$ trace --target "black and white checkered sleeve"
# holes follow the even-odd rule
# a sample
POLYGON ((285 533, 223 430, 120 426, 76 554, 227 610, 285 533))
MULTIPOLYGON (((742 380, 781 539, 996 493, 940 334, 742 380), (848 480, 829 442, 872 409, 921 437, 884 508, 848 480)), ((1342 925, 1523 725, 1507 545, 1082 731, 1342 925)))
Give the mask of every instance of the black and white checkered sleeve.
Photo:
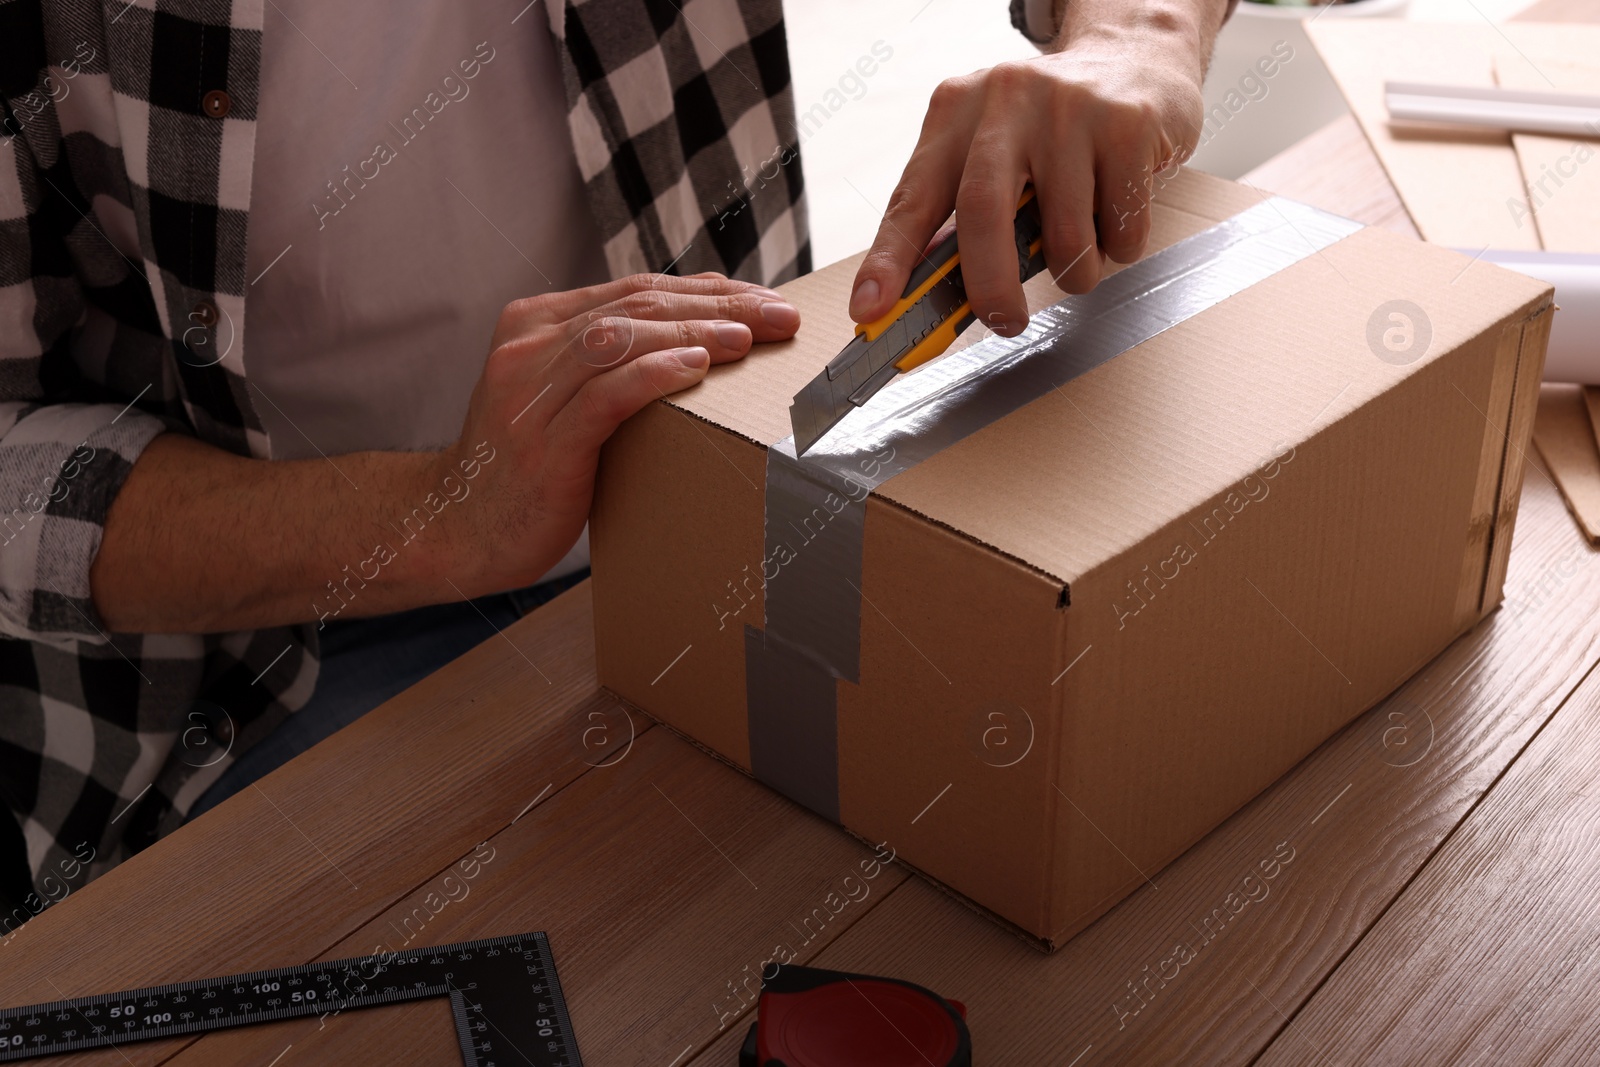
POLYGON ((552 31, 560 45, 572 143, 612 275, 662 270, 680 274, 714 271, 770 286, 810 271, 811 259, 795 111, 781 0, 693 0, 642 8, 635 0, 556 0, 546 5, 552 31))
POLYGON ((0 138, 0 635, 37 641, 102 643, 105 639, 89 593, 89 569, 97 551, 107 510, 142 449, 165 425, 101 386, 88 386, 76 377, 77 360, 98 346, 84 331, 93 321, 84 288, 118 284, 136 274, 96 226, 65 173, 67 149, 51 107, 30 108, 29 100, 50 91, 45 79, 49 66, 41 61, 34 86, 1 85, 0 138))

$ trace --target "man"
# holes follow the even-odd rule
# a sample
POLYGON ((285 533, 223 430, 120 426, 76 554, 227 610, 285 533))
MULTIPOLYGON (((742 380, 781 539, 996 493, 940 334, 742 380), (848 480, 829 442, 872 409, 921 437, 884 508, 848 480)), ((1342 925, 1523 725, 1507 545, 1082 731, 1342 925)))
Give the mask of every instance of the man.
MULTIPOLYGON (((798 312, 768 287, 810 269, 780 0, 733 0, 341 4, 296 0, 10 0, 0 13, 0 451, 0 795, 0 894, 13 897, 1 933, 414 681, 584 573, 584 530, 600 445, 629 414, 800 326, 798 312), (731 182, 776 165, 779 177, 746 211, 717 214, 731 182)), ((858 321, 882 315, 953 210, 973 309, 996 333, 1015 334, 1028 319, 1010 243, 1011 216, 1024 183, 1038 190, 1047 263, 1064 291, 1087 291, 1106 267, 1143 253, 1149 181, 1197 142, 1203 69, 1225 9, 1221 0, 1013 2, 1013 21, 1048 54, 942 83, 850 300, 858 321)))

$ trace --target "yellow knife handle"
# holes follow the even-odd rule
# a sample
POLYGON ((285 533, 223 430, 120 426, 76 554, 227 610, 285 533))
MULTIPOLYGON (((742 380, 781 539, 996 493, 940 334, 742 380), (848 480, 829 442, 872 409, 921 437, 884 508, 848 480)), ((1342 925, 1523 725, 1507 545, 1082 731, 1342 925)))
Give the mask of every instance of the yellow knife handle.
POLYGON ((934 264, 933 270, 920 279, 914 276, 904 293, 886 313, 870 323, 856 325, 855 330, 858 335, 865 335, 868 342, 873 341, 959 265, 958 246, 953 232, 934 251, 930 259, 934 264))
MULTIPOLYGON (((952 232, 925 261, 924 268, 931 265, 932 269, 915 271, 901 298, 882 316, 872 322, 855 326, 857 334, 872 342, 959 266, 960 259, 956 235, 952 232)), ((910 371, 945 351, 971 321, 970 303, 964 299, 939 324, 894 362, 899 371, 910 371)), ((1022 211, 1034 198, 1034 191, 1030 184, 1019 199, 1016 225, 1020 272, 1023 280, 1037 272, 1029 269, 1029 260, 1036 260, 1041 247, 1037 211, 1026 213, 1022 211)))
POLYGON ((972 321, 970 305, 964 301, 951 315, 895 362, 895 366, 902 372, 911 370, 945 352, 972 321))

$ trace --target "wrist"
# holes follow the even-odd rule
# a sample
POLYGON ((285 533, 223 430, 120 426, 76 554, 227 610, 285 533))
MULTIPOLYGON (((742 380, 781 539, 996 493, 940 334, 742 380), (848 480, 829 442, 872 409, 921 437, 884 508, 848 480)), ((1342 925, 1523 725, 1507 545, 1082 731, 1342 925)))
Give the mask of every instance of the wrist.
POLYGON ((1050 52, 1084 52, 1119 56, 1148 70, 1162 70, 1181 74, 1199 87, 1204 81, 1205 58, 1216 27, 1207 26, 1193 4, 1180 2, 1129 4, 1119 2, 1106 6, 1065 3, 1057 35, 1050 52))
POLYGON ((362 565, 365 572, 380 568, 386 581, 393 581, 402 601, 411 606, 449 602, 473 593, 467 564, 474 556, 462 545, 468 535, 448 499, 445 480, 450 468, 450 450, 438 453, 395 453, 370 524, 371 532, 362 565))
POLYGON ((531 582, 542 569, 516 551, 504 552, 505 526, 498 503, 503 496, 504 478, 499 470, 508 462, 488 440, 462 440, 437 453, 418 454, 418 468, 408 477, 404 497, 397 503, 397 517, 387 524, 397 549, 413 554, 406 577, 424 591, 431 602, 444 602, 488 594, 531 582))

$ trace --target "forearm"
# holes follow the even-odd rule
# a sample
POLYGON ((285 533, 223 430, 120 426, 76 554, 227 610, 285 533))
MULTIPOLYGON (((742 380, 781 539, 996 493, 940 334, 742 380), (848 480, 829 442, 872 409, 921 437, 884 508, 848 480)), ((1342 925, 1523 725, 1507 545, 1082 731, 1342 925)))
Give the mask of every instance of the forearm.
POLYGON ((798 312, 769 290, 717 276, 634 275, 597 286, 514 301, 502 313, 459 440, 438 453, 367 452, 309 461, 268 461, 239 457, 176 433, 150 440, 110 505, 89 577, 93 604, 110 629, 122 632, 216 633, 290 623, 370 616, 525 586, 537 581, 574 545, 587 521, 601 446, 619 424, 650 403, 700 381, 710 364, 742 358, 753 343, 788 339, 800 324, 798 312))
POLYGON ((115 632, 220 632, 315 620, 337 614, 343 618, 380 614, 452 598, 443 530, 404 519, 434 491, 436 457, 430 454, 367 452, 323 460, 274 462, 243 458, 176 433, 158 436, 144 450, 111 507, 90 575, 93 604, 115 632))

